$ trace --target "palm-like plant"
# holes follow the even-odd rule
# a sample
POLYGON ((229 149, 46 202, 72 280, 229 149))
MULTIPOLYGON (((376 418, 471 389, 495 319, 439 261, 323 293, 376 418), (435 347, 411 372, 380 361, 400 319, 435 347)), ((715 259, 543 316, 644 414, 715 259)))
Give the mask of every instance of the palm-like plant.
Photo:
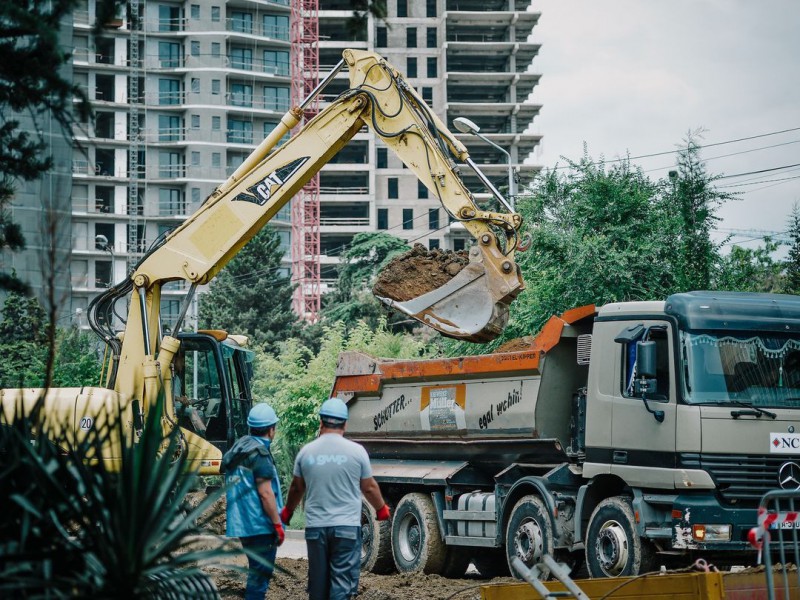
POLYGON ((195 550, 186 547, 192 536, 201 533, 205 513, 223 491, 217 489, 193 509, 183 500, 195 484, 196 477, 188 471, 182 438, 177 427, 164 434, 160 409, 150 410, 138 441, 130 438, 119 419, 100 421, 80 443, 70 445, 64 437, 49 439, 47 420, 40 418, 41 404, 26 416, 18 409, 13 419, 0 423, 0 497, 5 498, 0 516, 0 597, 218 598, 213 581, 199 567, 233 551, 222 542, 211 549, 195 550), (110 442, 118 442, 120 459, 113 470, 102 460, 94 460, 110 442))

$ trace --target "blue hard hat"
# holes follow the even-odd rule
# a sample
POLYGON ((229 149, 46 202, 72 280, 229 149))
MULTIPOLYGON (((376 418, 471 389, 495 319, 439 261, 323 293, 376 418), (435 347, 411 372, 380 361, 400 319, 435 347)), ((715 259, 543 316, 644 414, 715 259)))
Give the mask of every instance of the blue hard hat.
POLYGON ((348 409, 344 401, 337 397, 333 397, 323 402, 319 411, 319 415, 322 417, 328 417, 343 420, 348 420, 348 409))
POLYGON ((279 420, 279 419, 274 409, 266 403, 257 403, 250 411, 247 420, 248 427, 259 428, 269 427, 276 424, 279 420))

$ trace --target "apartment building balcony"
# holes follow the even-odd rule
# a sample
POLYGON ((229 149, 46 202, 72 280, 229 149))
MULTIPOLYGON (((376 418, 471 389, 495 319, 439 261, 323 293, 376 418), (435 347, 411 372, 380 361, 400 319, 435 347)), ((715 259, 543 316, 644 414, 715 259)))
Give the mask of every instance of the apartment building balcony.
POLYGON ((253 9, 254 7, 261 8, 268 8, 276 10, 288 15, 290 10, 290 0, 227 0, 225 6, 229 8, 240 8, 253 9))
POLYGON ((226 25, 225 29, 229 39, 237 39, 248 40, 256 42, 266 42, 275 43, 288 48, 290 45, 290 30, 288 24, 288 15, 286 25, 280 25, 276 24, 269 19, 273 15, 258 15, 267 18, 260 21, 257 19, 253 19, 251 13, 245 13, 250 15, 250 18, 245 18, 241 16, 233 16, 226 19, 226 25))
POLYGON ((523 132, 527 127, 540 112, 541 105, 529 103, 482 104, 462 103, 448 103, 446 108, 447 114, 447 123, 451 124, 454 119, 460 117, 466 117, 478 125, 484 134, 495 133, 511 134, 523 132))
POLYGON ((519 73, 525 72, 540 49, 540 44, 525 42, 469 42, 447 41, 444 46, 446 52, 447 66, 449 71, 465 72, 492 73, 512 71, 510 56, 515 58, 513 71, 519 73))
POLYGON ((518 73, 499 72, 495 73, 457 72, 450 71, 446 76, 447 99, 453 103, 482 103, 525 102, 528 97, 540 80, 541 75, 532 72, 518 73), (512 85, 515 93, 512 97, 512 85))
MULTIPOLYGON (((541 141, 542 136, 534 134, 486 134, 487 137, 513 155, 512 149, 516 151, 517 160, 518 164, 524 161, 541 141)), ((456 136, 467 148, 473 161, 478 165, 497 164, 507 164, 507 156, 476 136, 457 134, 456 136)))
MULTIPOLYGON (((446 0, 445 8, 448 13, 457 11, 472 12, 500 12, 508 10, 509 0, 446 0)), ((527 8, 532 5, 532 0, 513 0, 513 7, 514 11, 525 12, 527 8)))
POLYGON ((541 13, 533 12, 510 12, 461 11, 457 12, 448 12, 445 17, 446 33, 446 41, 451 42, 526 42, 534 26, 538 23, 541 13))

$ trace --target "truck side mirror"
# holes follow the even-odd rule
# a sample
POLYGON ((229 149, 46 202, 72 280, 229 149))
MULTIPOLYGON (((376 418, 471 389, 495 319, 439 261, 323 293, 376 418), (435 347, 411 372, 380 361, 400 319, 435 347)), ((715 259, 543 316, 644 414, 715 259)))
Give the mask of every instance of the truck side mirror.
POLYGON ((656 345, 655 341, 639 341, 637 344, 637 372, 640 377, 649 378, 656 378, 656 366, 657 362, 656 345))
POLYGON ((638 378, 635 383, 635 392, 642 397, 646 410, 652 414, 658 423, 663 423, 665 416, 664 411, 651 409, 647 401, 647 395, 655 392, 657 388, 656 371, 657 360, 656 345, 655 341, 639 341, 637 344, 637 357, 636 361, 638 378))

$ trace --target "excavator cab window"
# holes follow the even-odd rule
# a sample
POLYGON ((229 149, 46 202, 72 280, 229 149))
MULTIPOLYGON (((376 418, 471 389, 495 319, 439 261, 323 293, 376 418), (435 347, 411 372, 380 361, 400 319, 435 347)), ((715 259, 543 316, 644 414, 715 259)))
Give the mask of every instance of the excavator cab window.
POLYGON ((182 380, 182 392, 188 400, 190 410, 179 416, 179 425, 204 437, 215 445, 227 445, 228 434, 226 400, 230 395, 229 385, 220 364, 221 358, 217 343, 212 339, 204 337, 182 339, 182 349, 184 356, 184 374, 182 380))

